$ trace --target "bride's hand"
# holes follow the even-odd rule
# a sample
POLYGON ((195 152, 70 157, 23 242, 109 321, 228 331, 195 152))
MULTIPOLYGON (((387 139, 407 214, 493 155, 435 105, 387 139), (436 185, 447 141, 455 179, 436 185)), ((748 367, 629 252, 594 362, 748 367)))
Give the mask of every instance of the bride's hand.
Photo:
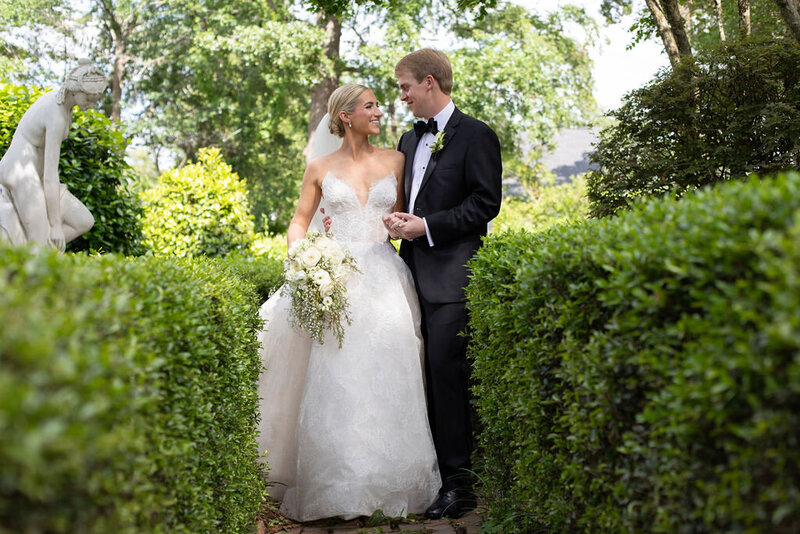
POLYGON ((400 239, 400 236, 395 232, 394 227, 395 223, 400 220, 393 214, 385 215, 382 217, 383 223, 388 232, 391 239, 400 239))
MULTIPOLYGON (((332 221, 331 217, 326 215, 323 219, 323 222, 324 230, 327 234, 329 232, 332 222, 332 221)), ((325 209, 321 207, 320 212, 320 213, 325 214, 325 209)))

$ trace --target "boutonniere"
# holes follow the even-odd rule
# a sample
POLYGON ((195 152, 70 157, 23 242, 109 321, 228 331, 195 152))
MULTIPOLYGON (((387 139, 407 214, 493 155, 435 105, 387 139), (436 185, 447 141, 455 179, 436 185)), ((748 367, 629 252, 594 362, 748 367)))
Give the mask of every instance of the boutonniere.
POLYGON ((434 142, 430 147, 432 155, 433 154, 437 153, 442 150, 444 143, 445 135, 445 131, 440 131, 436 134, 434 142))

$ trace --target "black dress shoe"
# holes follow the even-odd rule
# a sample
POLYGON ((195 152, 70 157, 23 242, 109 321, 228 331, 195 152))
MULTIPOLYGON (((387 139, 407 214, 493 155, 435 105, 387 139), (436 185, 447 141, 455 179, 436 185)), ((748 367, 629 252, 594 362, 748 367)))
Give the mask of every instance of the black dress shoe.
POLYGON ((438 499, 426 510, 426 517, 430 519, 439 519, 443 517, 455 519, 462 517, 467 512, 475 509, 477 504, 475 495, 470 488, 459 488, 440 492, 438 499))

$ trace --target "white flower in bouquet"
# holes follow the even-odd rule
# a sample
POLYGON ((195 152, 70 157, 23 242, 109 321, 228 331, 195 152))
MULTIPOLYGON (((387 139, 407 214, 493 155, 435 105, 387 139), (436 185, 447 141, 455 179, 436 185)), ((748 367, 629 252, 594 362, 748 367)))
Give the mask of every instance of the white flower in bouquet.
POLYGON ((337 242, 324 236, 317 245, 323 256, 325 256, 328 260, 334 264, 339 264, 344 260, 345 254, 343 249, 337 242))
POLYGON ((350 273, 358 270, 354 258, 337 242, 324 234, 312 233, 304 239, 296 241, 290 249, 284 265, 284 274, 286 281, 283 292, 291 297, 291 310, 292 324, 300 326, 314 339, 322 344, 324 331, 329 330, 336 336, 341 348, 344 334, 343 320, 349 324, 351 320, 349 312, 345 283, 350 273))
POLYGON ((305 249, 301 251, 299 257, 301 265, 306 268, 310 268, 315 267, 322 257, 321 251, 316 247, 312 245, 305 249))
POLYGON ((321 286, 324 284, 329 284, 331 281, 331 277, 327 271, 321 269, 317 269, 312 273, 311 278, 313 282, 319 286, 321 286))
POLYGON ((345 279, 349 274, 350 270, 348 265, 343 263, 339 263, 333 267, 332 272, 332 278, 336 281, 340 281, 345 279))

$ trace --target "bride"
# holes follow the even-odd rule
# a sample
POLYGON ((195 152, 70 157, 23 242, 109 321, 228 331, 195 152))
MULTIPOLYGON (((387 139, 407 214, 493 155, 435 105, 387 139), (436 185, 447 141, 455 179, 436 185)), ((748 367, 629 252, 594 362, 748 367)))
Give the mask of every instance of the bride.
POLYGON ((313 160, 307 166, 296 211, 287 233, 289 247, 305 235, 322 199, 333 222, 329 231, 353 254, 360 272, 351 273, 346 286, 353 323, 346 325, 342 348, 331 334, 319 345, 289 324, 289 299, 277 292, 260 309, 266 326, 260 337, 264 367, 259 386, 261 400, 260 449, 266 451, 273 497, 283 497, 281 511, 298 522, 337 516, 348 519, 380 510, 389 517, 423 512, 436 499, 441 481, 427 417, 424 392, 419 304, 410 273, 389 242, 382 216, 402 209, 404 154, 370 145, 367 136, 379 134, 382 113, 372 91, 361 85, 344 85, 332 93, 328 104, 330 132, 342 139, 340 149, 313 160))

